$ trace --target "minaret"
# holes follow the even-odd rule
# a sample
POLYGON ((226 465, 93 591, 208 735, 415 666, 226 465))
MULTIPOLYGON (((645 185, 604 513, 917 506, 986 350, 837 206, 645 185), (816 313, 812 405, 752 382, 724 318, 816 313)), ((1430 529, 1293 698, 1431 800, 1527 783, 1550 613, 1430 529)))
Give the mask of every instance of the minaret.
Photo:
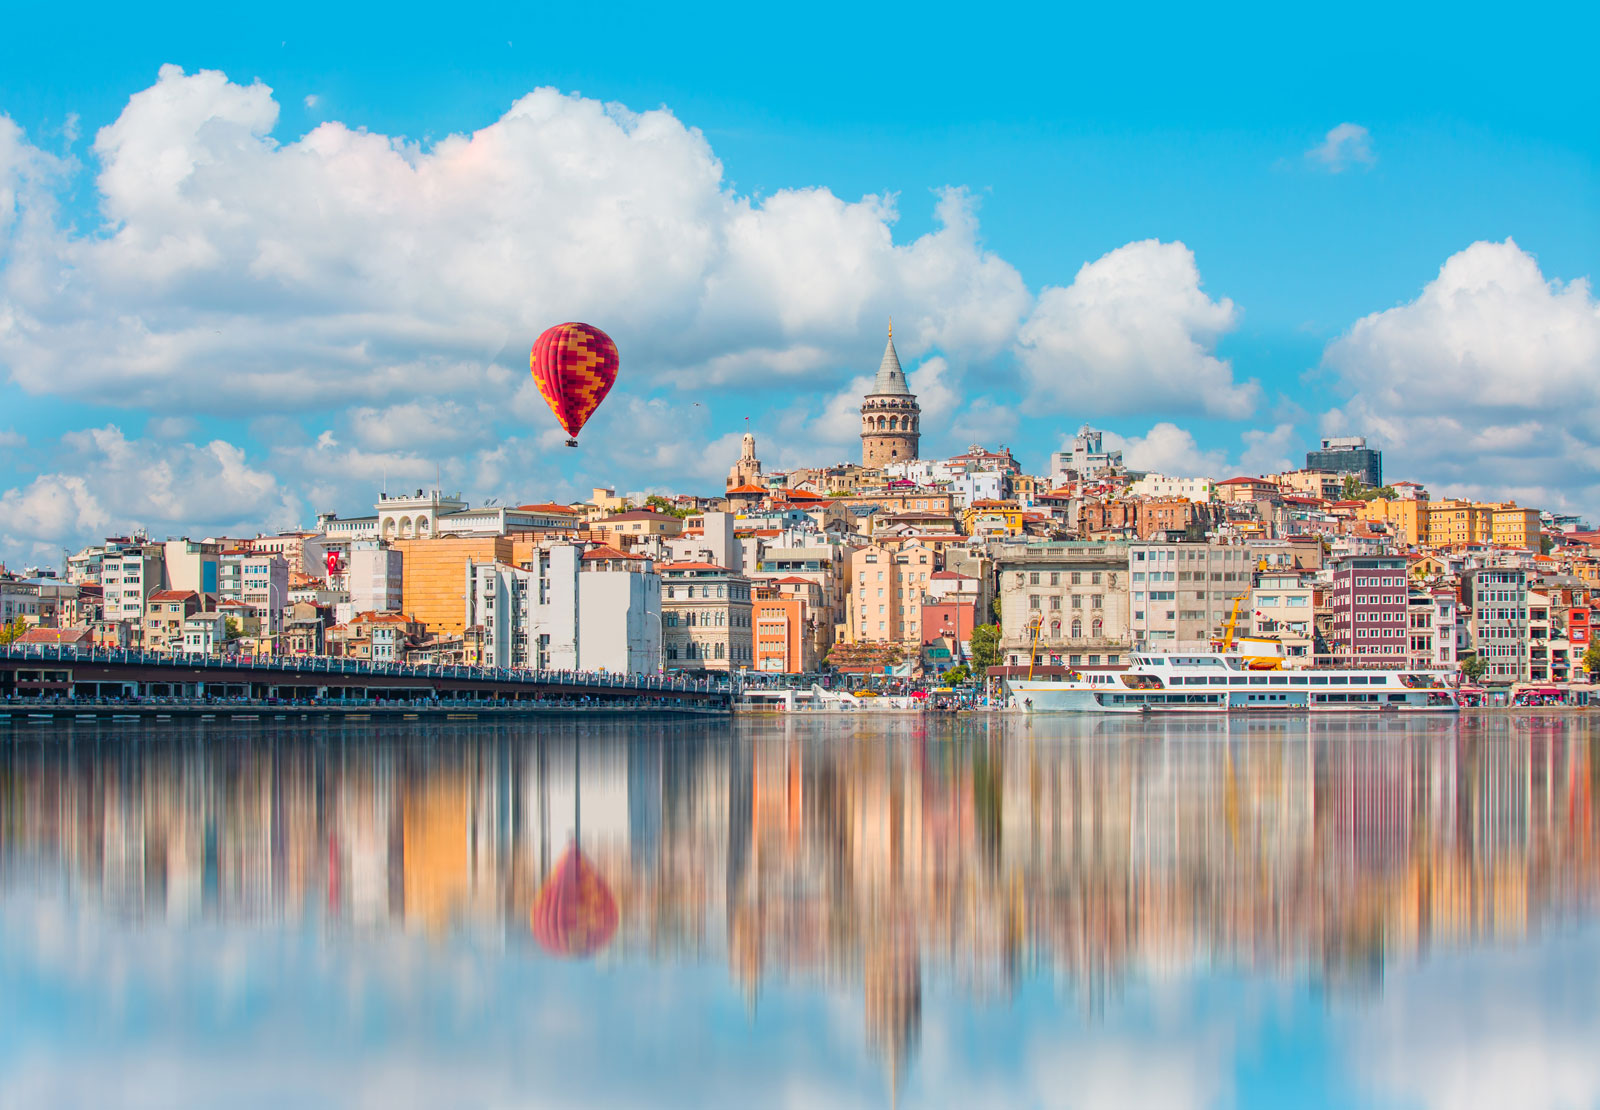
POLYGON ((920 440, 920 410, 915 397, 910 392, 893 343, 891 320, 887 344, 874 382, 862 405, 862 466, 882 467, 891 463, 917 459, 920 440))

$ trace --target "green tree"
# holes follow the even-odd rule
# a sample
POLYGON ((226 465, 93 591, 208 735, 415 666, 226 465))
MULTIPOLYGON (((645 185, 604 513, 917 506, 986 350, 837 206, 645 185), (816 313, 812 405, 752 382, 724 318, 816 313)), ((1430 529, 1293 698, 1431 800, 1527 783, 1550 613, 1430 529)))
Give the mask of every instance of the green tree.
POLYGON ((971 679, 971 670, 969 666, 963 663, 952 667, 942 676, 945 684, 953 686, 963 684, 971 679))
POLYGON ((1592 678, 1600 674, 1600 639, 1592 639, 1582 658, 1582 663, 1586 671, 1592 678))
POLYGON ((1343 500, 1353 500, 1358 499, 1362 487, 1358 477, 1353 474, 1345 474, 1343 481, 1343 486, 1341 495, 1343 500))
POLYGON ((1466 679, 1474 683, 1479 683, 1488 672, 1488 663, 1474 654, 1469 654, 1462 658, 1460 665, 1461 672, 1466 679))
POLYGON ((1002 630, 998 624, 978 625, 973 631, 970 639, 973 672, 984 676, 989 668, 1000 664, 999 644, 1002 630))
POLYGON ((227 616, 225 619, 225 637, 227 641, 233 641, 243 637, 243 630, 239 621, 234 616, 227 616))
POLYGON ((9 645, 21 637, 29 629, 20 615, 8 623, 0 626, 0 645, 9 645))

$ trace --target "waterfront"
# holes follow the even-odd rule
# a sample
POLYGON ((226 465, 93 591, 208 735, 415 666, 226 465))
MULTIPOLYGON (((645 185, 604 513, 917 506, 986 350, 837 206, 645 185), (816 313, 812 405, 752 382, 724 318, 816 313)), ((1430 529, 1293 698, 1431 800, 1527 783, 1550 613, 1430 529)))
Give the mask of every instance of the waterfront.
POLYGON ((1446 718, 1312 717, 640 721, 14 723, 0 735, 0 1105, 889 1105, 1589 1105, 1600 1097, 1600 818, 1592 804, 1600 773, 1590 715, 1466 714, 1446 718), (580 859, 605 892, 564 925, 547 911, 553 876, 580 859))

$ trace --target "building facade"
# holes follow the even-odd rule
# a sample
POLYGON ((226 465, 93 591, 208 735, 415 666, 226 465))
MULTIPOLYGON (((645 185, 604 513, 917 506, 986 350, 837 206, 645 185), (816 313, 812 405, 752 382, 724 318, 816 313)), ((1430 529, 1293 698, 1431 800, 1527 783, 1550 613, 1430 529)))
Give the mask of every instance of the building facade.
POLYGON ((1484 679, 1488 683, 1506 685, 1528 679, 1529 603, 1529 583, 1527 570, 1509 568, 1472 569, 1461 577, 1461 601, 1467 617, 1469 651, 1486 664, 1484 679))
POLYGON ((1035 649, 1040 664, 1070 666, 1123 665, 1133 643, 1130 636, 1129 550, 1127 544, 1069 541, 1033 544, 1003 545, 996 550, 1001 632, 1000 653, 1005 664, 1026 665, 1035 649))
POLYGON ((1382 455, 1380 450, 1368 448, 1365 437, 1331 437, 1322 439, 1320 449, 1306 454, 1306 469, 1329 471, 1340 474, 1354 474, 1367 487, 1379 489, 1382 485, 1382 455))
POLYGON ((1146 542, 1131 545, 1127 551, 1126 566, 1130 596, 1130 636, 1135 647, 1153 652, 1197 652, 1209 650, 1211 643, 1220 636, 1238 601, 1235 635, 1249 634, 1253 610, 1248 604, 1256 558, 1252 550, 1244 544, 1146 542))
POLYGON ((710 563, 686 562, 662 566, 664 666, 668 670, 703 670, 729 673, 754 666, 753 621, 753 584, 750 579, 710 563))
POLYGON ((1329 648, 1334 665, 1353 666, 1378 664, 1401 665, 1409 654, 1407 560, 1400 556, 1345 556, 1331 563, 1333 583, 1330 599, 1332 621, 1329 648))
POLYGON ((936 569, 934 553, 931 548, 914 541, 897 547, 875 544, 855 550, 850 559, 851 586, 847 604, 847 643, 881 642, 920 647, 922 641, 921 614, 922 602, 936 569))

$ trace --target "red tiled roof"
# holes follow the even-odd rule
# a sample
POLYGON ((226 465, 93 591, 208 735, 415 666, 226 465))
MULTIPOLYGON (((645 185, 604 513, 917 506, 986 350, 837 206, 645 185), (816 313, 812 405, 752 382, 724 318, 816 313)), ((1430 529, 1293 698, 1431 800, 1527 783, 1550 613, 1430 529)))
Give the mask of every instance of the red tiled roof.
POLYGON ((792 575, 773 580, 775 584, 794 584, 815 585, 815 583, 802 577, 792 575))
POLYGON ((644 556, 635 554, 624 553, 611 546, 602 545, 584 552, 581 558, 585 560, 610 560, 615 559, 636 560, 643 560, 644 556))
POLYGON ((1253 478, 1240 476, 1215 483, 1218 485, 1237 485, 1246 484, 1257 485, 1276 486, 1276 483, 1271 482, 1261 478, 1253 478))
POLYGON ((659 569, 664 571, 671 570, 706 570, 730 573, 728 568, 705 562, 681 562, 666 564, 659 569))
POLYGON ((727 490, 727 495, 746 495, 750 494, 763 495, 767 494, 768 490, 764 487, 748 484, 727 490))
POLYGON ((536 503, 516 506, 513 511, 528 512, 560 513, 571 515, 578 515, 579 511, 570 506, 556 503, 536 503))
POLYGON ((150 601, 179 601, 198 597, 197 592, 186 590, 164 590, 154 592, 148 596, 150 601))
POLYGON ((86 642, 91 638, 91 630, 87 628, 33 628, 22 634, 15 642, 22 644, 74 644, 86 642))

